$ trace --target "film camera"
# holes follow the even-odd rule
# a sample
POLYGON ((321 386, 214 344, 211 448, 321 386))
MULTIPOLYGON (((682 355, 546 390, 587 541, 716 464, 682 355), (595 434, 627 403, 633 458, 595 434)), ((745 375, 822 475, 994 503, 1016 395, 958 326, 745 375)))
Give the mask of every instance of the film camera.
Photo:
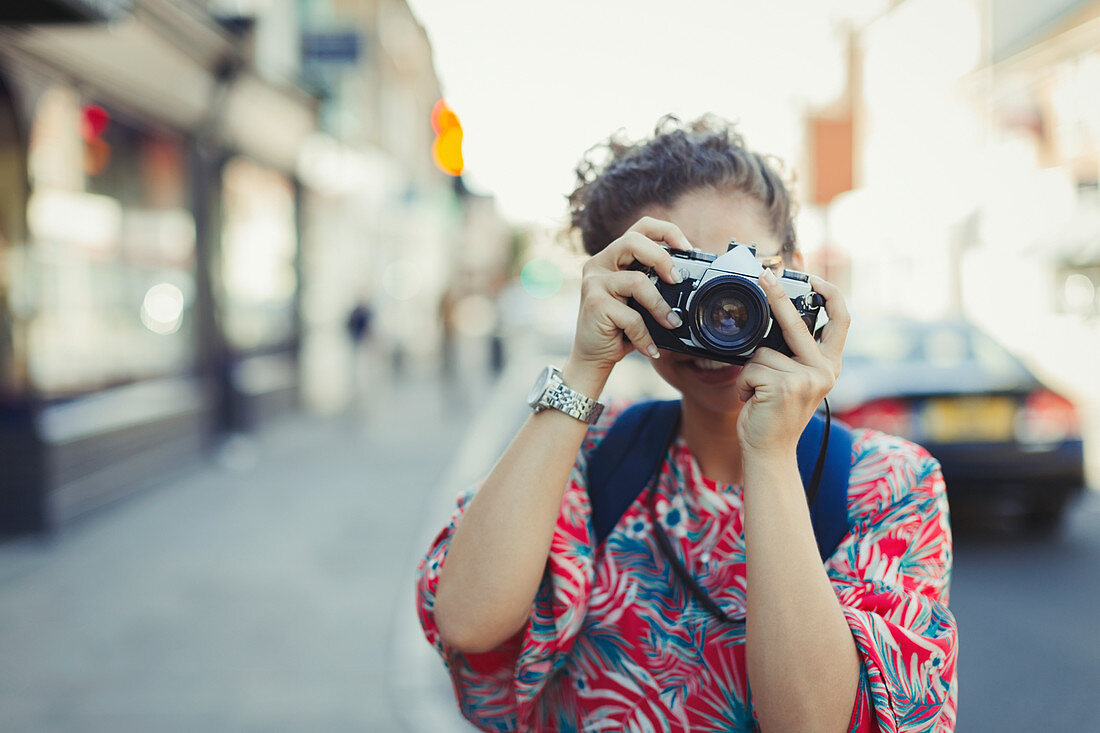
MULTIPOLYGON (((681 317, 684 325, 671 330, 658 323, 648 311, 632 298, 628 304, 640 313, 657 346, 693 356, 736 364, 745 363, 761 345, 789 355, 790 351, 758 280, 765 269, 757 259, 755 245, 743 245, 732 239, 726 253, 719 256, 705 252, 668 249, 673 261, 683 279, 678 285, 662 281, 652 268, 637 262, 631 267, 648 275, 666 301, 681 317)), ((775 274, 810 331, 816 337, 827 320, 823 307, 825 298, 812 290, 806 274, 791 270, 775 274)))

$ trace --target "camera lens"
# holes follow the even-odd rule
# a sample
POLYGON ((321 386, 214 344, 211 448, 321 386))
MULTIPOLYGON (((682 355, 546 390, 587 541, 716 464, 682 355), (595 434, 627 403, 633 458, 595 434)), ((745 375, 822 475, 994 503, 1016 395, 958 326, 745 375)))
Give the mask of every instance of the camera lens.
POLYGON ((696 339, 709 349, 722 354, 733 355, 740 354, 753 348, 765 334, 770 317, 766 299, 760 287, 746 278, 735 276, 725 276, 712 279, 704 284, 697 293, 689 310, 689 320, 696 339))
POLYGON ((740 297, 734 294, 729 294, 712 299, 704 316, 708 325, 709 329, 725 338, 736 339, 748 323, 749 317, 749 308, 740 297))

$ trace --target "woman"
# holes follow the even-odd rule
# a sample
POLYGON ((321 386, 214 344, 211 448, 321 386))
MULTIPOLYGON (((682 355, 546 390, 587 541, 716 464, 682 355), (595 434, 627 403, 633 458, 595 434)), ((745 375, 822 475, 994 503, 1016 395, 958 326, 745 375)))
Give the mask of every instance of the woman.
POLYGON ((579 186, 571 197, 573 220, 591 257, 584 267, 577 334, 561 379, 580 405, 598 398, 614 365, 634 348, 648 356, 657 372, 682 394, 680 430, 654 483, 657 527, 640 495, 601 545, 594 548, 585 465, 622 407, 612 404, 593 426, 560 410, 544 409, 530 416, 475 495, 468 493, 418 569, 418 606, 425 634, 443 656, 464 715, 484 730, 953 731, 957 703, 955 622, 947 606, 952 551, 947 502, 939 466, 920 446, 873 431, 854 431, 848 502, 849 532, 824 565, 818 551, 796 460, 797 439, 839 373, 849 316, 837 287, 812 277, 830 318, 819 343, 810 335, 773 276, 759 280, 793 355, 760 348, 744 367, 700 360, 657 347, 627 298, 633 298, 668 328, 679 324, 652 282, 626 267, 638 260, 671 284, 678 278, 667 248, 724 253, 732 237, 801 270, 787 188, 766 159, 748 149, 728 124, 707 117, 684 129, 666 117, 650 140, 634 144, 611 140, 606 162, 578 167, 579 186), (732 622, 714 619, 661 568, 656 531, 671 537, 687 569, 732 622))

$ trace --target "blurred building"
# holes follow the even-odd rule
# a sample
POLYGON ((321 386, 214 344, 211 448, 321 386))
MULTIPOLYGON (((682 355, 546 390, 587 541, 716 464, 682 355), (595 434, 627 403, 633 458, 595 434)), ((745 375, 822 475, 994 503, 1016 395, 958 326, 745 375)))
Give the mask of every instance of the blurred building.
POLYGON ((441 95, 425 34, 403 1, 47 0, 4 3, 0 10, 0 321, 0 531, 44 530, 105 504, 182 467, 228 432, 246 430, 306 399, 328 407, 349 397, 320 389, 347 354, 345 319, 357 302, 371 302, 392 349, 429 353, 438 348, 437 307, 462 236, 463 201, 451 179, 432 164, 430 110, 441 95))
MULTIPOLYGON (((346 317, 358 303, 366 304, 374 317, 366 345, 399 373, 412 366, 444 358, 445 337, 441 306, 453 282, 471 282, 464 264, 490 243, 467 224, 484 218, 482 198, 468 195, 459 179, 442 172, 433 161, 434 132, 430 124, 435 106, 443 97, 427 35, 404 0, 335 0, 325 3, 302 3, 307 46, 316 50, 302 72, 322 98, 321 117, 329 135, 309 141, 302 167, 309 202, 304 237, 303 316, 309 324, 301 353, 306 401, 316 410, 339 411, 353 398, 356 346, 347 339, 346 317), (339 53, 342 38, 359 32, 360 52, 353 58, 339 53)), ((358 386, 378 391, 386 387, 376 371, 358 386)), ((476 265, 492 268, 492 257, 479 259, 476 265)), ((489 218, 500 219, 492 204, 489 218)))
POLYGON ((1057 2, 909 0, 880 4, 865 16, 848 18, 847 84, 842 95, 828 105, 808 110, 803 215, 812 263, 846 285, 856 309, 928 317, 952 313, 976 318, 1019 350, 1038 351, 1036 339, 1064 338, 1066 332, 1050 323, 1061 320, 1084 336, 1093 331, 1100 311, 1096 262, 1100 245, 1100 208, 1097 183, 1100 160, 1100 4, 1094 0, 1061 0, 1057 2), (1005 291, 1028 293, 1027 319, 1003 317, 1005 291))
POLYGON ((1100 87, 1100 1, 1082 0, 1031 4, 1000 1, 991 4, 988 62, 979 75, 985 95, 990 146, 999 151, 1002 167, 1010 169, 1017 180, 982 203, 982 232, 991 245, 993 239, 1043 262, 1031 287, 1043 298, 1043 312, 1092 329, 1094 337, 1100 324, 1100 87))

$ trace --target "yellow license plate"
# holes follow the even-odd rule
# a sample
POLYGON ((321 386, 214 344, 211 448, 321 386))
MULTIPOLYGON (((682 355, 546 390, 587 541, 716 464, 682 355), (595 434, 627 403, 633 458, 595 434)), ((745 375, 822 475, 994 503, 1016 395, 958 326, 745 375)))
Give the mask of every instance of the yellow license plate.
POLYGON ((927 405, 923 414, 925 431, 930 440, 940 442, 981 442, 1006 441, 1012 438, 1016 406, 1013 399, 1006 397, 960 397, 932 399, 927 405))

